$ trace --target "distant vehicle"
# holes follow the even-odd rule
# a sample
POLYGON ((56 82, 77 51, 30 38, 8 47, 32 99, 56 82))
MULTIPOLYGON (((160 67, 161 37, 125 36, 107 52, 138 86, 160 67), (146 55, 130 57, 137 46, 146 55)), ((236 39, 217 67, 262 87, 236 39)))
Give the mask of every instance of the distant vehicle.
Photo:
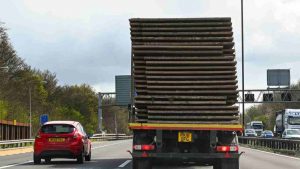
POLYGON ((276 123, 274 129, 274 133, 275 133, 280 136, 286 128, 287 129, 300 129, 300 109, 285 109, 278 112, 276 112, 276 123))
POLYGON ((274 136, 273 132, 269 130, 264 130, 266 131, 263 131, 260 137, 266 138, 270 138, 274 137, 274 136))
POLYGON ((300 130, 296 129, 287 129, 283 132, 282 137, 282 138, 287 139, 300 139, 300 130))
POLYGON ((254 129, 245 129, 245 131, 244 136, 247 137, 257 137, 257 134, 254 129))
POLYGON ((83 163, 85 157, 86 162, 91 160, 91 142, 88 137, 80 123, 75 121, 51 121, 44 124, 40 129, 35 139, 34 146, 34 155, 33 153, 34 164, 38 164, 41 163, 41 159, 45 159, 45 162, 48 163, 51 161, 51 158, 70 158, 77 159, 77 163, 83 163))
POLYGON ((260 136, 263 130, 264 130, 264 126, 262 122, 263 121, 252 121, 248 123, 247 124, 246 129, 254 129, 258 136, 260 136))

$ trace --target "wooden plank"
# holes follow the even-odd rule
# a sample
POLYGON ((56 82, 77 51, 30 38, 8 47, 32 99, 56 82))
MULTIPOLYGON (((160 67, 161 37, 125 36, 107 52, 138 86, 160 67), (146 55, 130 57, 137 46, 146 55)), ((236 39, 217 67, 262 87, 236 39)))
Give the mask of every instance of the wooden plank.
MULTIPOLYGON (((172 41, 170 42, 175 41, 204 41, 223 42, 221 41, 227 42, 231 42, 233 41, 233 37, 131 37, 131 40, 134 41, 172 41)), ((165 29, 167 29, 166 27, 165 29)))
POLYGON ((236 111, 230 110, 210 110, 212 111, 204 110, 151 110, 151 109, 146 112, 149 114, 239 114, 239 112, 237 109, 236 111))
POLYGON ((201 55, 205 54, 206 55, 218 55, 223 54, 223 51, 221 50, 215 50, 217 51, 211 50, 132 50, 132 51, 135 56, 141 54, 145 55, 146 54, 151 54, 168 55, 174 54, 179 55, 193 55, 197 54, 201 55))
POLYGON ((178 115, 169 115, 165 116, 153 115, 148 115, 148 119, 149 119, 153 120, 151 119, 166 120, 164 119, 169 120, 194 120, 192 121, 201 120, 236 120, 240 118, 237 116, 194 116, 178 115))
POLYGON ((143 75, 136 75, 135 78, 139 78, 156 79, 173 80, 186 80, 193 79, 197 80, 201 79, 205 80, 204 79, 208 80, 209 79, 215 80, 219 79, 226 80, 233 80, 237 78, 237 76, 235 75, 218 75, 202 76, 197 75, 193 76, 185 76, 187 75, 179 76, 171 76, 167 75, 163 76, 164 75, 157 76, 147 75, 149 76, 143 75))
POLYGON ((146 27, 142 27, 144 28, 138 27, 134 27, 130 28, 131 32, 136 32, 140 31, 147 32, 159 31, 172 32, 177 32, 182 31, 180 32, 195 31, 204 31, 202 32, 211 31, 232 31, 232 28, 228 26, 229 27, 190 27, 172 28, 174 27, 168 28, 162 28, 150 27, 152 28, 146 27))
POLYGON ((171 120, 173 121, 169 120, 149 120, 146 122, 150 123, 154 123, 167 124, 165 123, 174 124, 183 124, 181 123, 190 124, 238 124, 240 123, 239 120, 230 120, 226 121, 222 120, 221 122, 221 120, 215 121, 195 121, 179 120, 171 120))
POLYGON ((230 74, 234 74, 234 75, 238 72, 234 71, 164 71, 166 70, 161 71, 157 70, 158 71, 146 71, 144 72, 148 75, 215 75, 230 74))
MULTIPOLYGON (((146 61, 146 64, 149 65, 186 65, 184 66, 189 65, 203 65, 205 66, 210 65, 215 66, 222 65, 220 66, 232 65, 236 65, 237 62, 235 61, 163 61, 165 62, 157 61, 146 61)), ((136 63, 135 61, 134 63, 136 63)))
POLYGON ((139 81, 134 81, 136 82, 145 83, 153 85, 158 85, 162 84, 165 85, 169 84, 174 85, 178 85, 192 84, 190 83, 201 85, 210 84, 212 85, 217 84, 221 85, 228 84, 237 84, 238 81, 236 80, 203 80, 205 81, 199 80, 191 80, 173 81, 168 81, 152 80, 141 80, 139 81))
POLYGON ((154 105, 175 105, 173 104, 178 105, 225 105, 226 103, 226 101, 153 101, 149 100, 151 101, 145 100, 146 101, 140 100, 136 100, 135 103, 136 104, 154 105))
POLYGON ((180 37, 190 36, 205 37, 230 37, 234 34, 233 33, 232 31, 227 31, 209 32, 210 31, 204 32, 185 32, 181 31, 183 32, 131 32, 132 37, 146 37, 148 36, 153 37, 157 36, 164 37, 173 37, 175 36, 180 37))
MULTIPOLYGON (((169 90, 173 89, 184 90, 184 89, 188 90, 191 89, 189 90, 196 89, 228 89, 233 90, 238 88, 238 86, 234 85, 215 85, 199 86, 190 85, 184 86, 154 86, 149 85, 145 86, 142 87, 144 87, 151 90, 152 89, 161 89, 159 90, 168 89, 166 90, 171 89, 169 90)), ((137 85, 136 87, 138 88, 141 87, 137 85)))
POLYGON ((210 17, 206 18, 132 18, 129 20, 131 24, 132 23, 166 23, 183 23, 188 22, 186 23, 195 22, 230 22, 231 20, 231 18, 229 17, 210 17))
POLYGON ((193 23, 188 22, 168 23, 142 23, 144 22, 140 23, 132 22, 131 21, 130 26, 135 27, 201 27, 206 26, 204 27, 211 26, 230 26, 232 25, 231 22, 191 22, 193 23))
POLYGON ((207 66, 203 65, 199 66, 188 66, 184 65, 180 66, 150 66, 146 65, 148 66, 143 65, 145 66, 139 66, 139 68, 145 68, 147 70, 236 70, 236 67, 232 66, 207 66))
POLYGON ((182 99, 199 100, 224 100, 228 97, 224 96, 179 96, 181 95, 175 96, 152 96, 146 95, 148 96, 135 96, 135 99, 182 99))
POLYGON ((183 46, 185 45, 179 46, 169 46, 159 45, 161 46, 153 45, 134 45, 133 44, 132 49, 171 49, 175 50, 184 49, 189 50, 193 49, 202 50, 204 49, 209 50, 222 50, 223 48, 223 46, 219 45, 221 46, 183 46))
POLYGON ((146 107, 148 107, 148 109, 155 110, 238 110, 238 106, 160 106, 154 105, 150 105, 146 107))
POLYGON ((134 60, 144 60, 151 61, 155 60, 166 61, 180 60, 181 61, 188 61, 192 60, 196 61, 209 60, 207 61, 218 60, 216 61, 228 60, 233 61, 235 57, 233 56, 175 56, 171 57, 163 56, 158 57, 156 56, 147 56, 145 57, 134 57, 134 60))
MULTIPOLYGON (((237 96, 238 92, 239 91, 233 90, 203 90, 205 91, 201 90, 191 90, 175 91, 177 90, 171 91, 172 90, 168 91, 152 90, 146 90, 142 92, 147 92, 149 94, 216 94, 229 95, 233 94, 232 95, 236 94, 237 96)), ((141 91, 142 90, 138 90, 137 92, 141 91)))

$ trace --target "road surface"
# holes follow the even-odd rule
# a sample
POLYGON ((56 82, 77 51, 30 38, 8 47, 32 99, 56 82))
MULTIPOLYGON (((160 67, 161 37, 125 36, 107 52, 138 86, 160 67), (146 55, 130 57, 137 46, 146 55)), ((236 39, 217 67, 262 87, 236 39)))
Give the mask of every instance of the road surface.
MULTIPOLYGON (((43 162, 39 165, 33 165, 32 158, 32 153, 26 153, 15 155, 4 156, 0 157, 0 169, 8 168, 11 169, 25 169, 58 168, 69 169, 73 168, 77 169, 84 168, 91 169, 95 168, 100 169, 131 169, 131 160, 130 155, 125 151, 131 149, 131 140, 126 140, 124 141, 115 141, 107 142, 93 143, 92 160, 83 164, 76 164, 76 160, 60 159, 54 159, 50 164, 46 164, 43 162)), ((243 151, 246 153, 242 155, 240 163, 240 169, 299 169, 300 163, 300 159, 263 152, 246 148, 241 148, 241 151, 243 151)), ((155 166, 154 169, 212 169, 212 166, 171 166, 155 166)))

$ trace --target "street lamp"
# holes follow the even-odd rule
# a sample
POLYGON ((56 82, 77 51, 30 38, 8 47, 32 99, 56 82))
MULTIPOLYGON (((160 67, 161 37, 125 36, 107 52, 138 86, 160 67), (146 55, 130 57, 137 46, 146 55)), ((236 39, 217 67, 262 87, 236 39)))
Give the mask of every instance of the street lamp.
MULTIPOLYGON (((30 125, 30 138, 32 138, 32 101, 31 90, 31 86, 29 86, 29 114, 30 118, 29 116, 30 123, 29 121, 30 125)), ((43 83, 47 83, 47 81, 40 81, 43 83)))

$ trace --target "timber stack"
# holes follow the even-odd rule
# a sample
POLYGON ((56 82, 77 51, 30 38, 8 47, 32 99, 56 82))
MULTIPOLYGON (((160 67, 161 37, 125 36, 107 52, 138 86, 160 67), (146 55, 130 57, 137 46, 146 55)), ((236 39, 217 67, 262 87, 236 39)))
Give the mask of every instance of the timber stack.
POLYGON ((234 124, 239 123, 239 113, 238 108, 235 104, 237 100, 238 93, 237 88, 236 63, 231 18, 167 18, 163 19, 145 18, 135 18, 130 20, 132 48, 132 69, 133 83, 135 91, 134 104, 137 122, 152 123, 190 123, 195 124, 204 123, 217 123, 234 124))

